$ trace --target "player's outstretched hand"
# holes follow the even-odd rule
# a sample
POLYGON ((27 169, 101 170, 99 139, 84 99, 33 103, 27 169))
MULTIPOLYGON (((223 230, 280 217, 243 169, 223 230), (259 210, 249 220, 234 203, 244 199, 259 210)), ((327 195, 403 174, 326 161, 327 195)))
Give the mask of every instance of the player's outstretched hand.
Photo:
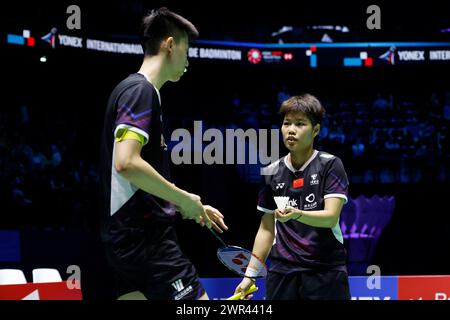
POLYGON ((184 219, 190 219, 194 220, 198 223, 204 225, 206 224, 211 229, 211 221, 207 215, 203 206, 201 202, 201 198, 197 195, 186 192, 186 196, 177 208, 177 209, 181 214, 184 219))
POLYGON ((224 217, 220 212, 220 211, 213 207, 208 205, 204 205, 203 207, 206 214, 210 221, 213 228, 220 233, 223 233, 223 230, 228 230, 228 228, 224 222, 224 217))
POLYGON ((277 209, 276 209, 274 213, 277 220, 283 223, 284 223, 292 219, 294 219, 298 218, 301 214, 300 210, 297 209, 292 207, 288 207, 283 210, 277 209))

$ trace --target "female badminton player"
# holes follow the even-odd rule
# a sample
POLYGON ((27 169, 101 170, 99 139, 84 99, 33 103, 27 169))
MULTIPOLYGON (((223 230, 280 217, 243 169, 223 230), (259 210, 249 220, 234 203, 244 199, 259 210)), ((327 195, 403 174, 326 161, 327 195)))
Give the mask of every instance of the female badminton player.
MULTIPOLYGON (((280 111, 283 121, 281 128, 284 144, 289 151, 287 155, 264 169, 264 181, 259 194, 257 209, 262 215, 259 229, 254 242, 253 253, 265 260, 270 255, 270 263, 266 285, 266 299, 283 300, 322 299, 345 300, 350 298, 348 279, 346 268, 346 254, 343 243, 343 239, 339 225, 339 218, 343 204, 347 201, 348 179, 341 160, 334 155, 321 151, 315 150, 313 146, 315 137, 319 134, 321 121, 325 111, 318 99, 309 94, 292 97, 282 103, 280 111), (287 206, 277 207, 278 197, 286 199, 287 206)), ((254 283, 251 277, 245 277, 236 288, 235 293, 244 293, 254 283)))

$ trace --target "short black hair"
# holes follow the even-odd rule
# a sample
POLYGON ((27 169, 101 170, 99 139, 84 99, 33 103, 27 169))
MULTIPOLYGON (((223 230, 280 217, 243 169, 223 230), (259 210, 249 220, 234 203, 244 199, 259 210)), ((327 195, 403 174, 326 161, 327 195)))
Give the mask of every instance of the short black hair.
POLYGON ((164 7, 152 10, 150 13, 143 18, 142 25, 143 32, 142 45, 145 55, 150 56, 158 54, 161 42, 163 40, 171 36, 177 41, 186 34, 189 42, 190 42, 198 38, 199 33, 195 26, 188 20, 164 7))
POLYGON ((291 97, 283 102, 280 109, 280 114, 284 117, 287 113, 294 112, 300 112, 304 113, 311 122, 313 127, 317 124, 320 124, 324 116, 325 112, 324 108, 318 99, 314 96, 306 93, 307 94, 303 94, 291 97))

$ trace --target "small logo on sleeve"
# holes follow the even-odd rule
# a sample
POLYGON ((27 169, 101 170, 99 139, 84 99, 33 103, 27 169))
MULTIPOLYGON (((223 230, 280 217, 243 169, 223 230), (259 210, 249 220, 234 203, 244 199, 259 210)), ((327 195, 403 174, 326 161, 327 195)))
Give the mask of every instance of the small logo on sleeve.
POLYGON ((179 292, 184 289, 184 286, 182 282, 182 279, 180 279, 176 280, 176 281, 172 283, 173 288, 179 292))
POLYGON ((179 300, 186 296, 188 294, 193 291, 193 288, 190 284, 186 289, 184 286, 181 279, 179 279, 177 280, 171 284, 173 288, 177 291, 177 294, 174 296, 174 300, 179 300))

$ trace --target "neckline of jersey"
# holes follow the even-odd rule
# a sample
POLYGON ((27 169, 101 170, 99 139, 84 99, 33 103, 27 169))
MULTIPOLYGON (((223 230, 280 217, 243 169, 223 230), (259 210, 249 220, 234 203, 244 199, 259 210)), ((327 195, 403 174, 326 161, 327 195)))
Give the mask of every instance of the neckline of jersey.
POLYGON ((289 159, 287 154, 284 158, 284 162, 287 168, 294 173, 301 171, 304 171, 306 168, 317 155, 320 152, 316 150, 315 149, 313 153, 311 156, 303 165, 299 170, 295 170, 295 169, 292 165, 289 159))
POLYGON ((139 74, 143 76, 144 76, 144 77, 154 88, 158 96, 159 102, 161 106, 161 98, 159 90, 156 88, 150 80, 148 76, 145 74, 141 72, 136 72, 139 74))

